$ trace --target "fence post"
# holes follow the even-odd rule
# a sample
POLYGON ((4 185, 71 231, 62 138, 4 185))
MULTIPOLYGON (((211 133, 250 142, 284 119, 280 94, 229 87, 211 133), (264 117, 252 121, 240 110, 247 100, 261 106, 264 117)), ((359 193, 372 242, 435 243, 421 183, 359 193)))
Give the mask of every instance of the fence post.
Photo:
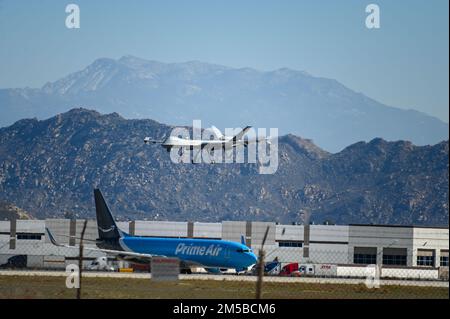
POLYGON ((83 262, 83 240, 87 224, 87 219, 85 219, 84 222, 81 234, 79 248, 79 286, 77 289, 77 299, 81 299, 82 276, 83 262))
POLYGON ((258 276, 256 286, 256 299, 261 299, 262 293, 262 287, 264 272, 264 256, 265 258, 264 246, 268 233, 270 225, 266 229, 259 254, 259 258, 258 262, 257 271, 258 276))

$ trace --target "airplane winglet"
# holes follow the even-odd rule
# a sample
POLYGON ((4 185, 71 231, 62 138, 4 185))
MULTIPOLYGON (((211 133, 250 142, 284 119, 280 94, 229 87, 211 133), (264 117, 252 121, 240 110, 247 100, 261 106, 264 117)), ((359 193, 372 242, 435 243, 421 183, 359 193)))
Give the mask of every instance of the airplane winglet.
POLYGON ((245 239, 244 235, 241 235, 241 244, 246 245, 245 239))
POLYGON ((243 138, 243 136, 253 127, 251 126, 247 126, 237 134, 230 140, 234 143, 235 143, 239 140, 243 138))

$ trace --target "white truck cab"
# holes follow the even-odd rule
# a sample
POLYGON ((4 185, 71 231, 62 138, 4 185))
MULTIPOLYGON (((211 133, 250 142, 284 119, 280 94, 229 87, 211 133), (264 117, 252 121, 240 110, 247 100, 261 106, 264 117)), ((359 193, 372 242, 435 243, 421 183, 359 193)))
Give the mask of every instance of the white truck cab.
POLYGON ((88 267, 89 270, 94 270, 111 271, 115 271, 114 267, 108 264, 108 261, 106 256, 100 256, 102 257, 97 257, 88 267))
POLYGON ((298 270, 301 275, 314 275, 315 273, 315 266, 312 264, 301 264, 303 265, 299 265, 299 270, 298 270))

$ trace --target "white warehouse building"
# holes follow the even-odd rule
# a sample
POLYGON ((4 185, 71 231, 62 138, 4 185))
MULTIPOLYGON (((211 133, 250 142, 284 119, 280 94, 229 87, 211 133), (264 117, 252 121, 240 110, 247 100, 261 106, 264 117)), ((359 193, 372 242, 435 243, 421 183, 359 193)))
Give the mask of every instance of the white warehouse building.
MULTIPOLYGON (((423 269, 434 270, 436 274, 442 270, 448 272, 449 229, 444 227, 395 226, 379 225, 282 225, 268 222, 224 221, 220 223, 151 221, 132 221, 130 222, 117 222, 120 229, 133 235, 155 237, 178 237, 220 239, 240 242, 242 234, 248 245, 258 254, 267 227, 269 228, 265 244, 266 260, 277 260, 283 265, 291 263, 323 264, 340 265, 343 269, 372 264, 377 264, 397 272, 401 269, 423 269)), ((0 265, 5 264, 11 256, 28 255, 27 266, 35 268, 58 268, 72 262, 78 256, 77 244, 83 224, 83 220, 53 219, 44 220, 22 220, 0 221, 0 265), (57 241, 73 246, 74 249, 57 247, 51 244, 45 233, 46 226, 50 229, 57 241)), ((89 220, 85 234, 85 245, 93 245, 98 236, 96 220, 89 220)), ((86 263, 102 254, 101 253, 85 252, 86 263)))

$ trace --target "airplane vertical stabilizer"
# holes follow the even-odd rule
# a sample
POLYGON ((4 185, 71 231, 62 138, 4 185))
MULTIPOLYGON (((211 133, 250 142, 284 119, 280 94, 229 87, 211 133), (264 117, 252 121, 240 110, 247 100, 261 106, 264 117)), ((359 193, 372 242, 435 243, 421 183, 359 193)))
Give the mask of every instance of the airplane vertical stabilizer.
POLYGON ((95 201, 97 222, 99 237, 100 240, 104 240, 109 241, 109 240, 118 239, 123 236, 121 232, 117 226, 109 209, 104 199, 100 190, 98 189, 94 189, 94 195, 95 201))

